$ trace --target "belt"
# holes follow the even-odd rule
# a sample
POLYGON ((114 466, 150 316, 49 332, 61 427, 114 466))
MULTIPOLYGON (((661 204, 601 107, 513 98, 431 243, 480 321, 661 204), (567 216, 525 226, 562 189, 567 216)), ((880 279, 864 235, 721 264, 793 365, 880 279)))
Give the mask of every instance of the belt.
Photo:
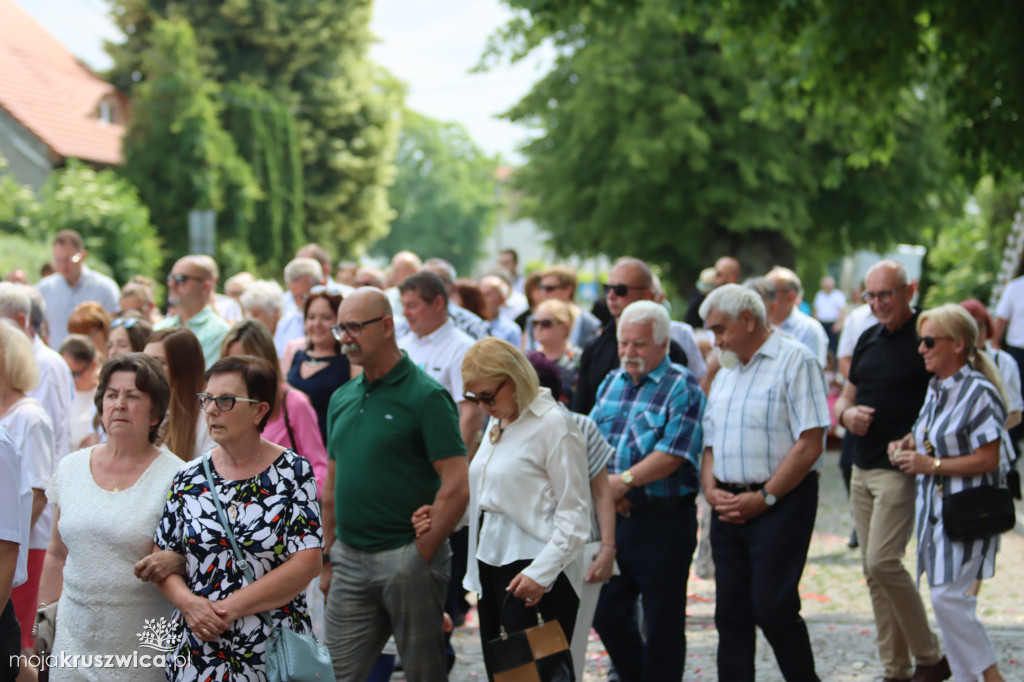
POLYGON ((739 494, 747 492, 753 492, 761 490, 764 487, 765 483, 742 484, 732 483, 725 483, 718 481, 716 486, 719 488, 733 494, 739 494))

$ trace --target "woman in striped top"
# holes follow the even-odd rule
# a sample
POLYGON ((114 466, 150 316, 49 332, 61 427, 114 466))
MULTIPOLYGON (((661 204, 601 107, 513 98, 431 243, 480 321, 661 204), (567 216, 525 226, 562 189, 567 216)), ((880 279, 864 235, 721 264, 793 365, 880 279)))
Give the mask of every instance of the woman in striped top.
POLYGON ((934 612, 944 635, 950 667, 956 680, 1003 680, 997 666, 994 648, 976 614, 978 580, 994 576, 999 535, 968 541, 954 541, 943 528, 942 496, 975 487, 1004 485, 1008 450, 1001 447, 1008 436, 1004 425, 1007 415, 1004 383, 990 357, 976 350, 978 327, 970 314, 958 305, 948 304, 921 314, 918 321, 919 349, 927 369, 935 374, 912 434, 889 445, 890 459, 906 473, 917 475, 916 523, 918 543, 918 575, 927 572, 934 612))

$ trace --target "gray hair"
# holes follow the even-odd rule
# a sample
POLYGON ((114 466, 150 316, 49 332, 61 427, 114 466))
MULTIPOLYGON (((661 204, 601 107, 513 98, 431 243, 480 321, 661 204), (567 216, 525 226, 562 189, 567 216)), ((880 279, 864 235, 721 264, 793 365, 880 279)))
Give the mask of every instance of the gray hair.
POLYGON ((642 324, 651 322, 653 330, 653 340, 656 345, 667 345, 671 328, 671 321, 668 313, 663 306, 652 301, 643 300, 631 303, 624 309, 618 321, 617 332, 627 323, 642 324))
POLYGON ((324 273, 321 264, 313 258, 296 258, 291 261, 285 266, 284 273, 284 280, 289 283, 297 281, 303 277, 309 277, 313 285, 322 283, 324 273))
POLYGON ((5 317, 13 320, 18 314, 24 315, 26 321, 30 321, 32 304, 30 297, 22 285, 8 282, 0 282, 0 317, 5 317))
POLYGON ((239 300, 243 310, 258 309, 270 314, 281 314, 283 306, 283 291, 280 285, 276 282, 268 280, 258 280, 250 284, 241 295, 239 300))
POLYGON ((445 260, 440 258, 431 258, 423 263, 423 268, 429 270, 440 277, 445 286, 449 287, 453 286, 457 276, 454 266, 445 260))
POLYGON ((745 310, 750 312, 762 327, 767 324, 767 315, 765 306, 760 296, 753 290, 744 286, 730 283, 721 286, 713 290, 705 299, 701 305, 699 312, 702 319, 706 320, 713 310, 717 310, 734 320, 738 319, 741 312, 745 310))
POLYGON ((747 279, 742 285, 754 291, 761 297, 767 309, 769 305, 777 300, 778 296, 777 288, 774 282, 768 277, 757 277, 747 279))
POLYGON ((38 331, 44 324, 46 315, 46 303, 44 298, 41 293, 35 287, 29 286, 23 286, 23 289, 29 297, 31 305, 31 309, 29 317, 29 323, 34 333, 38 331))
POLYGON ((799 296, 803 296, 803 290, 801 281, 794 271, 788 268, 781 266, 775 266, 766 276, 773 281, 780 292, 794 292, 799 296))

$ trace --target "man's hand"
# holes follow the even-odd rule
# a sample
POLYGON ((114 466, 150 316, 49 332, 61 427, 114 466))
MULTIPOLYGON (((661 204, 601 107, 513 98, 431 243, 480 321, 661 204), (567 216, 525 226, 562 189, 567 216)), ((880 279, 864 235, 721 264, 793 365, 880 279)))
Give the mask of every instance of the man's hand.
MULTIPOLYGON (((761 492, 755 491, 732 495, 732 499, 722 504, 713 505, 721 521, 740 524, 757 517, 769 508, 761 492)), ((707 499, 711 504, 711 497, 707 499)))
POLYGON ((331 563, 324 563, 321 574, 320 581, 320 589, 326 598, 329 593, 333 572, 333 567, 331 563))
POLYGON ((136 577, 144 582, 161 583, 171 574, 185 575, 185 557, 171 550, 161 550, 154 552, 137 562, 134 566, 134 573, 136 577))
POLYGON ((846 409, 841 415, 842 419, 842 423, 849 431, 858 436, 865 436, 871 425, 875 408, 862 405, 855 405, 846 409))

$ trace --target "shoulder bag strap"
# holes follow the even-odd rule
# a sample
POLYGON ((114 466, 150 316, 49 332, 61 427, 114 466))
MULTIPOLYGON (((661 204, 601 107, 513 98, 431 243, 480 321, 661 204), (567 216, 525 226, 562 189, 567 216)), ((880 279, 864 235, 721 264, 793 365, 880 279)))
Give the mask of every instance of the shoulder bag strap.
MULTIPOLYGON (((254 574, 248 562, 244 558, 237 545, 230 524, 219 499, 210 468, 210 452, 204 454, 202 463, 207 483, 223 529, 235 556, 236 566, 241 569, 250 584, 255 582, 254 574)), ((263 612, 258 614, 272 631, 274 627, 272 620, 263 612)))
POLYGON ((289 388, 286 388, 283 393, 282 398, 282 412, 291 447, 293 451, 297 452, 296 443, 292 427, 288 416, 287 403, 287 396, 290 390, 289 388))

